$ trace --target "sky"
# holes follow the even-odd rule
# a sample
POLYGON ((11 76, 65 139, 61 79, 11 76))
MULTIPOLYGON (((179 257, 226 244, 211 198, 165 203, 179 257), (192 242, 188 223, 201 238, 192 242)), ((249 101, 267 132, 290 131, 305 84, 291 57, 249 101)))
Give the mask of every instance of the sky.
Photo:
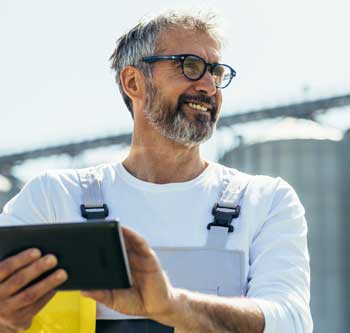
POLYGON ((278 0, 182 1, 155 0, 139 1, 41 0, 0 0, 0 155, 19 151, 131 131, 132 121, 115 84, 113 74, 109 67, 108 59, 113 50, 117 38, 137 23, 140 17, 171 8, 213 8, 220 14, 227 42, 221 59, 236 69, 237 76, 228 88, 223 90, 224 101, 222 114, 230 114, 274 105, 350 92, 350 45, 349 41, 350 21, 350 0, 304 0, 282 1, 278 0))

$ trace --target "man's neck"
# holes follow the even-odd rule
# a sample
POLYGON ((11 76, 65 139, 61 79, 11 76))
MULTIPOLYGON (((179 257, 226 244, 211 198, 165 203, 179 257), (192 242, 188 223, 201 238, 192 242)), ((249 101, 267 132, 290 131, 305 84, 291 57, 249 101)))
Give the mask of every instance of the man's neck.
POLYGON ((141 180, 148 182, 160 184, 190 181, 202 173, 209 163, 200 158, 199 146, 193 147, 185 147, 175 143, 169 143, 164 145, 165 142, 151 145, 149 144, 137 144, 133 141, 128 157, 123 161, 123 165, 132 175, 141 180))

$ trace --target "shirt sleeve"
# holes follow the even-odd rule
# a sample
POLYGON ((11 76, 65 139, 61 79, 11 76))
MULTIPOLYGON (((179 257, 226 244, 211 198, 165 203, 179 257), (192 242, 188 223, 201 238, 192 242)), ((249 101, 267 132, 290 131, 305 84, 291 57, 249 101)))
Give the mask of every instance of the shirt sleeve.
POLYGON ((295 192, 288 183, 278 178, 270 209, 262 226, 253 239, 250 254, 250 270, 248 278, 248 289, 247 296, 254 300, 262 310, 265 318, 265 328, 264 333, 279 333, 283 332, 294 333, 312 333, 313 327, 309 304, 310 298, 310 274, 309 257, 307 245, 307 224, 304 216, 305 212, 295 192))
POLYGON ((4 206, 2 214, 0 214, 0 225, 26 224, 45 223, 55 220, 54 213, 52 209, 53 205, 51 205, 49 196, 47 194, 47 184, 46 180, 47 176, 45 173, 30 180, 15 197, 14 197, 4 206))

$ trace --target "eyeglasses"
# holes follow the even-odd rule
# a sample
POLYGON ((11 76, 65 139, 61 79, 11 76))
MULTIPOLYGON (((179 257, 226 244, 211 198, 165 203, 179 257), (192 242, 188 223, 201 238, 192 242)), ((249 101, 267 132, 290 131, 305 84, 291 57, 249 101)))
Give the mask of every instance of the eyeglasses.
POLYGON ((227 87, 231 82, 232 78, 236 76, 236 71, 232 68, 226 64, 212 63, 208 63, 202 58, 196 55, 190 54, 181 54, 179 55, 169 55, 151 56, 143 57, 143 61, 147 63, 151 63, 165 60, 180 61, 183 75, 188 79, 192 81, 196 81, 201 79, 205 74, 209 66, 209 71, 213 77, 216 87, 222 89, 227 87))

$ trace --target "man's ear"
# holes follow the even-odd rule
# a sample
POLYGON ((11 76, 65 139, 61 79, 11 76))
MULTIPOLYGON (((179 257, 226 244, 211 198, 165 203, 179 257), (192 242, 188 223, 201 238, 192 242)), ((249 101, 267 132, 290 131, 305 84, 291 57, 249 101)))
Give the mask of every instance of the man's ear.
POLYGON ((138 102, 143 101, 146 92, 145 87, 145 81, 143 73, 137 68, 132 66, 128 66, 123 68, 120 74, 120 80, 124 91, 127 96, 133 101, 133 105, 138 102))

